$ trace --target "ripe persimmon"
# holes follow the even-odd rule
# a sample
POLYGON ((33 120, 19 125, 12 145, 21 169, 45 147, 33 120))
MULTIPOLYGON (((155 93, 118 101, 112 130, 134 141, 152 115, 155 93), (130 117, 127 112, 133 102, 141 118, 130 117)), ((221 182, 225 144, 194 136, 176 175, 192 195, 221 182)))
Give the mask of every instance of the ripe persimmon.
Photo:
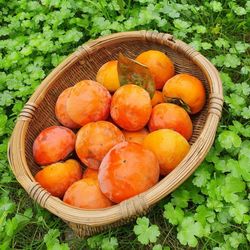
POLYGON ((128 131, 136 131, 142 129, 147 123, 150 117, 151 112, 152 108, 151 104, 151 100, 148 92, 141 87, 131 84, 127 84, 129 85, 124 85, 119 88, 114 94, 112 98, 111 107, 111 116, 114 122, 118 125, 124 129, 128 131))
POLYGON ((167 80, 171 78, 175 74, 174 65, 173 63, 168 56, 164 53, 160 51, 154 50, 147 50, 149 51, 142 52, 138 57, 137 55, 136 61, 140 62, 142 64, 146 65, 151 73, 152 76, 155 83, 156 90, 157 89, 162 89, 162 88, 167 80))
POLYGON ((98 71, 96 77, 96 81, 100 83, 104 86, 111 92, 113 92, 119 88, 120 86, 119 80, 117 66, 118 62, 117 60, 114 60, 106 62, 103 66, 102 64, 101 68, 98 71))
POLYGON ((66 107, 67 100, 69 96, 72 89, 72 87, 68 87, 70 88, 65 89, 59 96, 56 103, 55 108, 55 113, 56 117, 61 124, 69 128, 73 128, 72 129, 81 127, 82 126, 72 121, 69 116, 67 112, 66 107))
POLYGON ((98 171, 90 168, 86 168, 88 169, 85 169, 83 173, 82 178, 96 178, 97 180, 98 175, 98 171))
POLYGON ((107 121, 99 121, 97 122, 92 122, 87 124, 80 129, 77 134, 76 142, 75 149, 76 147, 76 152, 81 161, 87 166, 94 169, 98 169, 101 162, 106 153, 114 146, 119 143, 125 140, 123 133, 113 124, 107 121))
POLYGON ((159 130, 149 133, 144 140, 143 146, 148 149, 155 153, 159 162, 160 168, 160 173, 164 176, 171 172, 182 160, 188 152, 190 148, 190 146, 186 139, 179 133, 169 129, 159 129, 159 130))
POLYGON ((41 131, 40 133, 36 138, 33 144, 33 153, 34 159, 36 163, 42 165, 46 165, 57 162, 64 159, 74 150, 75 146, 75 141, 76 137, 74 133, 68 128, 61 126, 51 126, 41 131))
POLYGON ((108 90, 101 84, 94 81, 88 80, 84 80, 77 83, 72 89, 68 98, 66 106, 68 114, 72 121, 83 126, 87 123, 95 121, 104 120, 108 117, 110 108, 111 96, 108 90))
POLYGON ((157 105, 153 108, 149 122, 149 128, 150 132, 160 129, 172 129, 178 132, 188 140, 191 138, 192 134, 192 122, 188 114, 185 110, 185 109, 177 105, 170 103, 162 103, 157 105))
POLYGON ((171 103, 171 99, 176 99, 174 98, 181 99, 190 109, 192 114, 198 113, 203 107, 205 103, 206 99, 206 96, 205 89, 202 83, 199 79, 194 76, 187 74, 181 73, 183 74, 178 74, 168 80, 164 86, 163 91, 163 95, 166 100, 169 99, 171 103))
POLYGON ((141 144, 143 144, 144 139, 149 132, 148 131, 146 128, 141 129, 143 130, 135 131, 133 132, 124 130, 122 131, 125 137, 125 140, 128 142, 133 142, 141 144))
POLYGON ((90 209, 95 209, 108 207, 112 205, 112 203, 101 191, 98 183, 98 179, 96 178, 84 178, 72 184, 67 190, 64 196, 63 201, 68 204, 79 208, 90 209))
POLYGON ((40 185, 54 196, 61 198, 62 198, 68 187, 76 181, 80 180, 82 176, 82 170, 80 165, 76 160, 70 159, 64 162, 59 162, 46 166, 35 175, 35 179, 40 185))
POLYGON ((98 176, 99 183, 101 190, 105 196, 115 203, 118 203, 136 195, 147 190, 157 183, 159 176, 159 166, 158 161, 154 153, 137 143, 129 142, 123 142, 113 147, 106 155, 103 160, 100 166, 98 176))
POLYGON ((152 107, 156 106, 156 105, 164 102, 163 96, 162 92, 157 90, 156 92, 155 90, 155 92, 152 99, 151 100, 152 107))

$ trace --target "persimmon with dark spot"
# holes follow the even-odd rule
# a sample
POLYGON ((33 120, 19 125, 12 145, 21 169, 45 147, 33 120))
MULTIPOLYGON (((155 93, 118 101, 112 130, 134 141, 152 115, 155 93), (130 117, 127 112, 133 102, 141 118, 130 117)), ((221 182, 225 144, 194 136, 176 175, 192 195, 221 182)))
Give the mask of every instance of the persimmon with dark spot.
POLYGON ((104 195, 112 201, 118 203, 141 193, 147 190, 153 186, 158 182, 159 176, 159 166, 158 161, 154 153, 137 143, 129 142, 123 142, 116 145, 107 153, 102 162, 99 169, 98 177, 100 188, 104 195))
POLYGON ((133 142, 141 144, 143 144, 143 141, 145 137, 146 137, 149 132, 146 128, 141 129, 143 130, 135 131, 133 132, 124 130, 122 131, 125 137, 125 140, 128 142, 133 142))
POLYGON ((77 134, 76 143, 75 148, 76 146, 76 152, 81 161, 87 166, 94 169, 98 169, 101 162, 106 153, 114 146, 119 143, 125 140, 123 133, 113 124, 107 121, 99 121, 97 122, 92 122, 87 124, 80 129, 77 134))

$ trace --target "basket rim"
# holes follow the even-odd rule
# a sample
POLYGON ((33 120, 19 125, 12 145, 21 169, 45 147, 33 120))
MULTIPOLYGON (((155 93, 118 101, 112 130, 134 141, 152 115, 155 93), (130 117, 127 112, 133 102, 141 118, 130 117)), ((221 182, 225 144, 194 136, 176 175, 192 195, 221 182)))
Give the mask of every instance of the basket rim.
POLYGON ((140 31, 121 32, 99 38, 88 42, 79 47, 75 52, 70 55, 51 72, 42 82, 26 104, 17 121, 8 144, 8 157, 11 168, 18 181, 31 197, 43 207, 64 220, 74 223, 92 226, 101 226, 132 217, 141 214, 146 211, 155 203, 170 193, 188 178, 205 158, 206 154, 212 145, 222 110, 223 102, 223 95, 222 84, 217 69, 204 56, 182 41, 174 39, 172 35, 155 31, 148 31, 142 30, 140 31), (142 40, 160 44, 167 46, 176 51, 183 54, 199 67, 207 79, 210 86, 208 113, 206 121, 200 135, 191 147, 190 151, 178 166, 169 174, 149 190, 113 206, 108 208, 87 210, 74 207, 66 204, 58 198, 53 196, 45 190, 36 182, 29 169, 25 156, 24 148, 27 129, 32 118, 32 115, 44 98, 50 85, 60 76, 67 67, 73 64, 104 46, 126 40, 142 40))

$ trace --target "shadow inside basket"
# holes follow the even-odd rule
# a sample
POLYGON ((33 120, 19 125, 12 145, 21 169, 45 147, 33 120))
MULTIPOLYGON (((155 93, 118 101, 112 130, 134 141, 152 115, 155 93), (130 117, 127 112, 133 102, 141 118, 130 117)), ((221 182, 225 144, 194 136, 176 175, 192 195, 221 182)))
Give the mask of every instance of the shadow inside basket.
POLYGON ((65 89, 76 84, 78 82, 85 79, 95 80, 96 74, 99 68, 106 62, 110 60, 114 60, 118 58, 118 53, 121 52, 125 55, 133 59, 142 52, 148 50, 152 49, 161 51, 167 54, 174 63, 176 73, 189 73, 200 79, 204 85, 206 90, 206 103, 202 111, 195 115, 191 116, 193 124, 193 135, 189 142, 192 145, 200 135, 204 126, 208 113, 208 94, 210 90, 208 82, 205 76, 197 65, 196 65, 189 59, 182 54, 173 50, 165 45, 144 41, 136 41, 128 41, 113 43, 112 45, 108 45, 98 49, 81 58, 74 64, 62 71, 56 80, 52 82, 42 101, 39 105, 32 119, 29 124, 26 136, 25 145, 25 150, 26 160, 32 174, 33 176, 40 170, 40 166, 35 163, 33 159, 32 150, 33 143, 35 139, 42 130, 53 125, 60 125, 55 116, 54 110, 56 101, 61 92, 65 89))

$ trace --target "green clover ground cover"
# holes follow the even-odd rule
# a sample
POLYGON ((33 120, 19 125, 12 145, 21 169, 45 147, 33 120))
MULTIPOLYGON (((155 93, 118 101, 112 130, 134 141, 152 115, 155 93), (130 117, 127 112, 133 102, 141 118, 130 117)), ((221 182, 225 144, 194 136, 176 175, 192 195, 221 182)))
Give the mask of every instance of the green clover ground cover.
POLYGON ((248 249, 250 238, 249 190, 250 184, 250 87, 249 83, 250 61, 249 52, 250 1, 223 0, 219 1, 181 0, 177 1, 137 0, 132 1, 114 0, 110 1, 104 0, 43 0, 39 1, 25 0, 0 1, 0 163, 0 249, 101 249, 105 250, 118 249, 150 249, 157 250, 197 248, 218 250, 248 249), (141 29, 148 29, 171 33, 176 37, 185 41, 201 52, 215 64, 220 72, 224 90, 225 102, 223 114, 218 130, 214 145, 204 161, 194 174, 181 186, 167 198, 163 200, 145 217, 139 218, 135 222, 86 239, 82 239, 65 237, 68 228, 62 221, 33 202, 17 182, 9 168, 6 155, 8 138, 11 134, 17 116, 25 103, 44 77, 68 55, 80 45, 90 39, 115 32, 141 29))

